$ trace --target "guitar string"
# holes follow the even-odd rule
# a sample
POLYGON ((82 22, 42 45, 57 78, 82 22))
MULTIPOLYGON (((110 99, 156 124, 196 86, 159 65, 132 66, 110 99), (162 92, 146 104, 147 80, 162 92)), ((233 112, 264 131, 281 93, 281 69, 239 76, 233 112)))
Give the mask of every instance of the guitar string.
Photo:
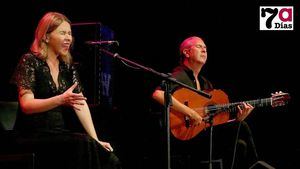
MULTIPOLYGON (((212 106, 204 107, 200 107, 194 108, 194 110, 199 111, 207 110, 209 111, 213 111, 224 110, 224 111, 229 109, 230 110, 228 111, 233 110, 235 111, 236 107, 237 106, 242 104, 242 102, 235 102, 237 103, 221 104, 212 106), (233 106, 235 107, 232 107, 233 106)), ((271 103, 272 99, 271 98, 268 98, 264 99, 260 99, 256 100, 246 101, 245 102, 257 107, 263 106, 265 105, 269 105, 271 103)))

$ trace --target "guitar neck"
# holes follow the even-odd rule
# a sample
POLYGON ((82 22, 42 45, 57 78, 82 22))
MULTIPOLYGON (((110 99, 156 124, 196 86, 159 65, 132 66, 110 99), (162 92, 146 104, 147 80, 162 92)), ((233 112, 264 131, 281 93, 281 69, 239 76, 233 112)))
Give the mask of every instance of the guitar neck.
MULTIPOLYGON (((272 105, 272 98, 265 98, 263 99, 258 99, 254 100, 244 101, 243 102, 248 103, 255 107, 261 107, 268 106, 272 105)), ((242 109, 243 107, 242 102, 235 102, 236 103, 231 103, 223 105, 216 106, 222 110, 234 112, 237 110, 237 106, 241 106, 242 109)))

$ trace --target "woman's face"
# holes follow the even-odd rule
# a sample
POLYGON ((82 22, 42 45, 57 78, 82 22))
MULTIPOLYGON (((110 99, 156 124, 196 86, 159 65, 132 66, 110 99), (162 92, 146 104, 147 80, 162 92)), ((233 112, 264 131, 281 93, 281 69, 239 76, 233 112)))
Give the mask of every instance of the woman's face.
POLYGON ((68 22, 64 21, 57 27, 57 28, 48 35, 49 40, 48 43, 48 50, 52 50, 58 57, 58 55, 65 56, 69 51, 70 46, 72 42, 72 35, 71 26, 68 22))

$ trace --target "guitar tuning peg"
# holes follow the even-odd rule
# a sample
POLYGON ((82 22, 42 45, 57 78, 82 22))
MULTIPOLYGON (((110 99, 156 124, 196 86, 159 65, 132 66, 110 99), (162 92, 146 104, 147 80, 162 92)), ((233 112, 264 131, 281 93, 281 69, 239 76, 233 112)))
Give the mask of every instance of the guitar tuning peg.
POLYGON ((271 93, 272 96, 282 94, 284 93, 282 91, 278 91, 274 93, 271 93))

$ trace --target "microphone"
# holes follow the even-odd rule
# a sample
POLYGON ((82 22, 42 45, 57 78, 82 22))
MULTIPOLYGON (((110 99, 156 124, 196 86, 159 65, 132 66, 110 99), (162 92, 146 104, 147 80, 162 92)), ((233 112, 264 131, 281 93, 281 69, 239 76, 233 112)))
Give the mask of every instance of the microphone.
POLYGON ((108 44, 108 45, 116 43, 114 44, 117 44, 119 47, 119 42, 114 40, 110 40, 108 41, 86 41, 87 44, 92 45, 101 45, 108 44))

